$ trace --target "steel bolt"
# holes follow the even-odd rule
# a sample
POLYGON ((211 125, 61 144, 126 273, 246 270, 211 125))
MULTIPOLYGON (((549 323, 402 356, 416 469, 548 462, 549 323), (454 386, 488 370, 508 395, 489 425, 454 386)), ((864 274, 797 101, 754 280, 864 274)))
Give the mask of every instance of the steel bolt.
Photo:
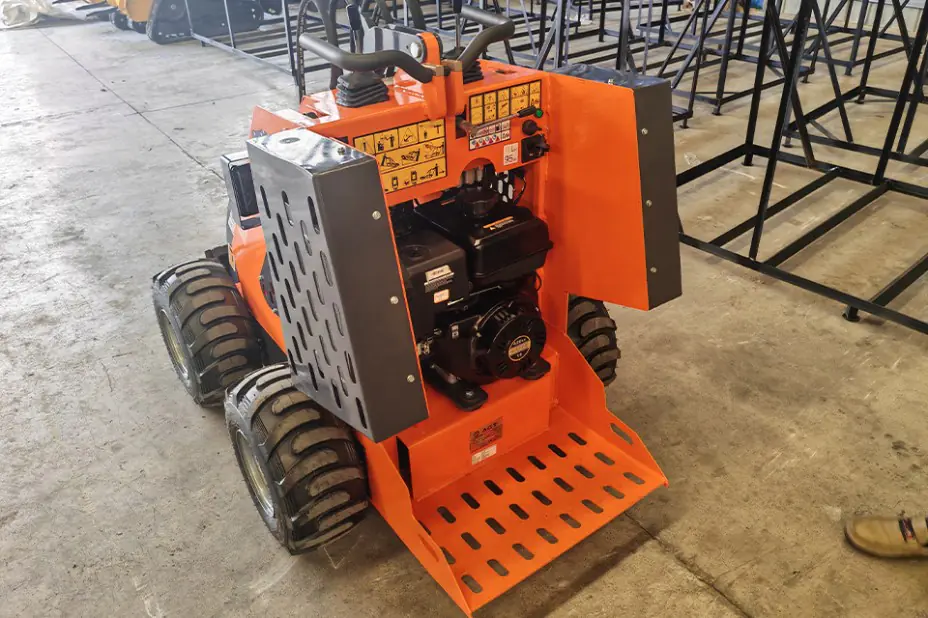
POLYGON ((399 300, 397 296, 391 296, 390 299, 390 303, 394 305, 398 304, 399 300))
POLYGON ((652 201, 650 200, 646 200, 645 203, 646 207, 650 208, 652 205, 652 201))
POLYGON ((408 374, 410 375, 407 375, 406 379, 408 383, 413 383, 415 382, 415 378, 412 374, 408 374))
POLYGON ((372 214, 372 218, 375 220, 380 220, 382 216, 380 212, 378 211, 373 211, 372 214))
POLYGON ((641 134, 643 135, 647 135, 648 133, 648 129, 646 128, 642 128, 641 130, 641 134))
POLYGON ((651 267, 650 270, 651 273, 657 273, 658 271, 659 270, 655 267, 651 267))
POLYGON ((340 155, 342 155, 346 154, 347 151, 345 147, 343 146, 339 146, 337 149, 337 153, 340 155))

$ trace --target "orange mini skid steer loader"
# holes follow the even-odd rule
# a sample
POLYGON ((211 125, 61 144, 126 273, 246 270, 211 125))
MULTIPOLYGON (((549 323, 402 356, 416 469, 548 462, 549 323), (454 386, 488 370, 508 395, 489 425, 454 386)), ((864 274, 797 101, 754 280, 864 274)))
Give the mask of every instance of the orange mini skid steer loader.
POLYGON ((575 545, 667 481, 638 436, 606 409, 603 383, 615 377, 615 327, 601 300, 648 311, 681 293, 670 91, 666 82, 589 68, 582 77, 536 71, 479 59, 488 45, 512 36, 511 21, 464 6, 458 15, 485 26, 466 48, 444 55, 435 35, 392 27, 363 33, 352 54, 304 34, 298 43, 346 72, 334 90, 304 97, 298 111, 254 111, 247 151, 222 158, 230 194, 228 245, 153 277, 154 306, 176 373, 199 404, 224 404, 234 452, 256 506, 273 535, 292 553, 314 549, 348 532, 372 504, 461 610, 469 615, 575 545), (396 68, 391 86, 376 71, 396 68), (363 52, 373 38, 380 48, 363 52))

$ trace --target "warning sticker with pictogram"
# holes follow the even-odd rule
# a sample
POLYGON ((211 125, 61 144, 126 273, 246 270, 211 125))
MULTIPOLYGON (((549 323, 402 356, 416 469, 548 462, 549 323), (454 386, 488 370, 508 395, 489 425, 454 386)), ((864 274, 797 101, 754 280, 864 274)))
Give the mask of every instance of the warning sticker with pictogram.
POLYGON ((375 157, 378 163, 384 192, 389 193, 411 187, 447 176, 445 124, 443 119, 410 124, 391 129, 354 138, 352 143, 355 148, 375 157))
POLYGON ((511 138, 511 120, 505 120, 501 122, 490 124, 486 124, 470 135, 469 143, 469 149, 473 150, 484 147, 507 141, 511 138))
POLYGON ((519 112, 530 106, 541 108, 541 81, 537 80, 530 83, 512 86, 485 93, 470 96, 468 108, 469 112, 469 122, 473 125, 479 125, 503 119, 519 112))

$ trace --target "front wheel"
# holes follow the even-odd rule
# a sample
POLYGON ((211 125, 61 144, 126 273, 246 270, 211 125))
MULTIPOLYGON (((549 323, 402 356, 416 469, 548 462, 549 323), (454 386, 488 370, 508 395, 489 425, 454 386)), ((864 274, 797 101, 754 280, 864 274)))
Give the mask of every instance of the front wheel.
POLYGON ((368 488, 359 446, 351 429, 296 388, 293 384, 289 365, 283 363, 268 366, 249 375, 228 394, 225 406, 227 426, 237 461, 254 503, 268 529, 292 555, 313 550, 344 535, 361 520, 369 504, 368 488))

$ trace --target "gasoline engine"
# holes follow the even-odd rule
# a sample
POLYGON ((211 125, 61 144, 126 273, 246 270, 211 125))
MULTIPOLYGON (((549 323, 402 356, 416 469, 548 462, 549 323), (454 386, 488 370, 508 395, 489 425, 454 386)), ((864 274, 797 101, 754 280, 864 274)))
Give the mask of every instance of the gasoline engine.
POLYGON ((539 270, 544 264, 551 243, 546 223, 518 203, 525 186, 520 169, 499 176, 491 166, 466 173, 461 186, 444 193, 440 199, 421 204, 404 203, 393 207, 392 218, 407 300, 424 377, 463 410, 477 410, 488 398, 481 385, 509 378, 539 379, 551 368, 541 357, 547 331, 538 306, 539 270))

